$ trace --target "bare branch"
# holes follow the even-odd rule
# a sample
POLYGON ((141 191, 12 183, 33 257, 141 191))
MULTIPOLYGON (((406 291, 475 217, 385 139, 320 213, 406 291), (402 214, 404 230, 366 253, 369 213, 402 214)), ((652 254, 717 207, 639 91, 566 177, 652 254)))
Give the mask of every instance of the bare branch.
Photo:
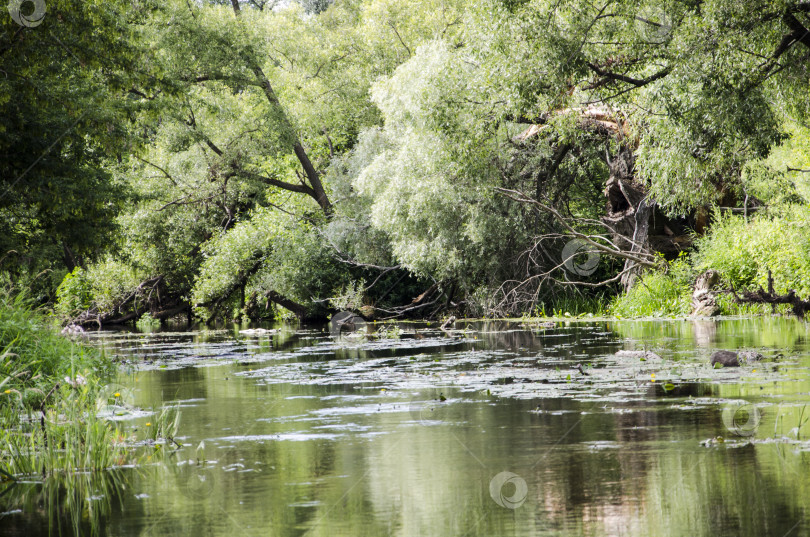
POLYGON ((617 257, 632 261, 640 265, 656 269, 659 265, 654 256, 641 252, 633 253, 629 253, 620 249, 614 245, 610 247, 593 240, 591 235, 587 235, 578 231, 569 223, 569 219, 565 217, 552 207, 530 197, 519 191, 497 187, 495 190, 516 201, 533 205, 545 212, 550 214, 573 236, 583 241, 601 252, 617 257))
POLYGON ((668 67, 644 79, 639 79, 601 69, 596 65, 592 63, 588 63, 587 66, 599 76, 609 80, 615 80, 625 82, 631 84, 636 87, 642 87, 667 76, 672 69, 668 67))
POLYGON ((411 49, 407 46, 397 30, 395 26, 392 22, 388 21, 388 26, 391 27, 402 46, 405 48, 408 53, 409 56, 413 55, 412 54, 411 49))

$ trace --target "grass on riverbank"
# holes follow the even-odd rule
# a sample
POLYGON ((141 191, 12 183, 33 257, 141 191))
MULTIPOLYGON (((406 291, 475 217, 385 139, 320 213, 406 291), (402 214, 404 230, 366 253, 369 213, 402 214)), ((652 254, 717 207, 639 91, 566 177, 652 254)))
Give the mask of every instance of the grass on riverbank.
POLYGON ((88 378, 108 377, 112 370, 111 363, 98 353, 60 336, 57 327, 48 324, 45 317, 33 309, 22 295, 11 296, 8 292, 0 292, 0 392, 3 396, 0 404, 4 407, 15 405, 20 407, 35 408, 42 404, 51 390, 66 377, 74 379, 79 375, 88 378))
MULTIPOLYGON (((126 410, 119 394, 107 394, 107 387, 114 372, 111 362, 99 352, 61 336, 56 326, 49 325, 45 316, 36 311, 21 296, 0 292, 0 475, 13 479, 19 476, 42 476, 104 470, 119 465, 137 462, 138 454, 133 447, 134 439, 100 411, 119 408, 126 410)), ((172 438, 177 426, 176 417, 163 412, 155 420, 147 434, 147 440, 155 441, 161 437, 172 438)))
POLYGON ((121 466, 137 464, 147 456, 162 456, 177 430, 179 416, 176 408, 166 408, 151 420, 139 444, 132 431, 107 418, 130 410, 123 394, 110 385, 115 369, 104 354, 61 336, 58 327, 50 324, 45 316, 33 309, 24 298, 0 290, 0 485, 6 498, 5 509, 20 509, 41 514, 44 510, 52 533, 61 533, 62 528, 70 526, 75 534, 96 534, 101 527, 100 520, 110 511, 112 499, 124 484, 121 466))
POLYGON ((97 417, 95 412, 97 392, 104 381, 110 378, 112 364, 99 353, 62 337, 55 326, 49 325, 45 317, 33 309, 22 296, 0 293, 0 431, 0 467, 6 477, 25 475, 47 475, 57 472, 70 472, 105 469, 120 462, 123 454, 119 433, 113 425, 97 417))

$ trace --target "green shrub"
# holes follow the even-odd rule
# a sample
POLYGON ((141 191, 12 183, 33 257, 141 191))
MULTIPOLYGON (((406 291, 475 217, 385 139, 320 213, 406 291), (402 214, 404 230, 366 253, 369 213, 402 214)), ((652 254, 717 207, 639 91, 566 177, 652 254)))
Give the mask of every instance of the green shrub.
POLYGON ((90 285, 93 304, 101 313, 112 311, 115 306, 132 293, 142 281, 146 280, 148 276, 140 274, 128 264, 111 258, 108 258, 102 261, 88 265, 86 272, 86 277, 90 285))
POLYGON ((697 240, 698 250, 693 262, 697 270, 715 269, 719 272, 724 283, 738 289, 762 287, 767 288, 768 269, 773 273, 775 291, 779 293, 794 289, 803 297, 810 295, 810 209, 802 206, 789 206, 779 211, 748 218, 748 222, 741 216, 716 214, 711 232, 697 240))
POLYGON ((222 301, 219 314, 236 312, 240 285, 244 286, 246 296, 263 296, 269 291, 274 291, 289 299, 309 307, 312 312, 323 308, 323 304, 312 299, 319 297, 333 296, 349 283, 349 273, 345 265, 336 261, 332 249, 326 245, 314 226, 277 211, 257 210, 251 219, 240 222, 227 231, 216 236, 206 243, 203 250, 205 256, 192 292, 192 301, 195 305, 195 314, 207 321, 215 312, 210 306, 222 301))
POLYGON ((93 295, 90 283, 84 270, 80 267, 76 267, 73 271, 67 274, 59 285, 56 292, 57 298, 57 302, 54 309, 57 314, 64 318, 69 319, 75 317, 78 313, 87 309, 91 306, 93 295))
POLYGON ((535 307, 529 318, 558 317, 572 317, 588 315, 604 315, 609 306, 609 300, 606 294, 561 294, 557 296, 551 297, 539 302, 535 307))
POLYGON ((646 273, 640 276, 634 286, 627 292, 615 298, 611 306, 612 313, 620 317, 673 316, 681 316, 688 315, 691 310, 691 299, 693 272, 686 257, 682 256, 669 264, 666 272, 655 271, 646 273))
POLYGON ((143 332, 150 332, 154 331, 160 327, 160 320, 154 318, 148 311, 140 317, 136 323, 136 327, 143 332))
POLYGON ((55 313, 65 321, 69 321, 74 318, 80 313, 94 307, 101 313, 109 312, 126 297, 146 278, 139 275, 135 269, 125 263, 108 258, 108 259, 89 265, 86 270, 78 267, 66 275, 57 289, 57 302, 54 308, 55 313))
POLYGON ((344 310, 359 311, 364 304, 364 293, 366 285, 364 280, 350 282, 341 289, 338 290, 338 295, 329 299, 329 303, 332 308, 339 310, 344 310))

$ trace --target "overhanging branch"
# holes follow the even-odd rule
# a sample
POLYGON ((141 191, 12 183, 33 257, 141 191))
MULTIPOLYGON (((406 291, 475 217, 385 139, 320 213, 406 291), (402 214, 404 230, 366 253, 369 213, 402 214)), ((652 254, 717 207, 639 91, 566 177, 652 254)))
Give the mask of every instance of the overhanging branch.
POLYGON ((598 251, 612 256, 632 261, 640 265, 651 268, 658 268, 659 265, 655 256, 641 252, 631 253, 622 250, 614 245, 608 246, 593 240, 592 235, 585 234, 578 231, 569 223, 569 219, 565 217, 558 211, 552 207, 528 196, 520 191, 497 187, 495 190, 515 201, 532 205, 538 209, 551 215, 574 237, 581 240, 598 251))

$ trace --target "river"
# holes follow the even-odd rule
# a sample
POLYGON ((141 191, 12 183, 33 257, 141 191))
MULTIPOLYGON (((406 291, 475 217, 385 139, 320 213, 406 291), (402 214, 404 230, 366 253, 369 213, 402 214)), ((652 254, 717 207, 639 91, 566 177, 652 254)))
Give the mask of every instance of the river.
POLYGON ((808 324, 792 319, 778 317, 718 320, 560 321, 552 327, 516 322, 459 322, 448 332, 426 324, 366 325, 354 333, 331 334, 328 327, 278 325, 270 332, 244 334, 237 328, 183 332, 99 332, 89 338, 121 365, 114 389, 127 404, 116 422, 137 436, 163 407, 175 407, 181 412, 177 440, 183 447, 138 467, 119 469, 115 486, 92 482, 86 497, 72 503, 36 482, 18 484, 0 498, 0 535, 72 534, 71 520, 79 520, 80 533, 116 536, 424 536, 563 535, 796 537, 810 534, 810 406, 810 352, 808 324), (752 366, 714 370, 707 363, 713 349, 755 348, 768 359, 752 366))

